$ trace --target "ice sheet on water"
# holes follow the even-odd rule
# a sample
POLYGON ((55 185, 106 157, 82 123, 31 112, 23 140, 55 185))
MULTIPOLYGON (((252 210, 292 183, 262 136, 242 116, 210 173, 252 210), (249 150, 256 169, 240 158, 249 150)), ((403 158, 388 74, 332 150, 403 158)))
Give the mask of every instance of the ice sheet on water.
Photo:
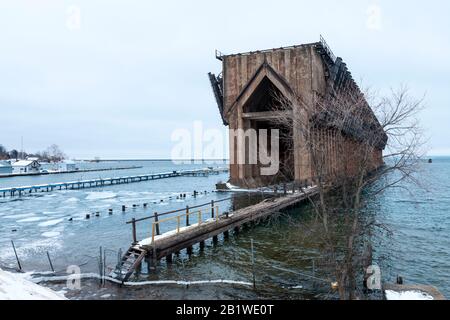
POLYGON ((45 215, 51 215, 58 214, 58 212, 54 211, 43 211, 42 213, 45 215))
POLYGON ((41 234, 44 237, 49 238, 53 238, 58 237, 61 233, 57 231, 51 231, 49 232, 45 232, 41 234))
POLYGON ((88 197, 87 195, 86 200, 94 200, 111 199, 117 197, 117 194, 113 192, 107 191, 103 191, 105 192, 88 192, 88 197))
MULTIPOLYGON (((62 248, 62 242, 60 238, 43 238, 39 239, 33 239, 33 241, 15 241, 17 252, 19 257, 24 260, 29 256, 34 255, 38 253, 44 253, 50 250, 58 250, 62 248)), ((4 262, 8 262, 15 263, 15 258, 14 253, 9 244, 9 238, 8 240, 8 245, 4 245, 0 246, 0 261, 4 262)))
POLYGON ((65 220, 63 219, 55 219, 53 220, 49 220, 38 224, 38 226, 42 227, 53 226, 58 224, 62 222, 63 221, 65 220))
POLYGON ((34 222, 39 221, 45 219, 42 217, 28 217, 30 218, 21 219, 16 221, 17 223, 21 223, 34 222))
POLYGON ((1 218, 8 219, 18 219, 32 217, 36 215, 33 213, 25 213, 27 214, 22 214, 12 215, 4 216, 1 218))

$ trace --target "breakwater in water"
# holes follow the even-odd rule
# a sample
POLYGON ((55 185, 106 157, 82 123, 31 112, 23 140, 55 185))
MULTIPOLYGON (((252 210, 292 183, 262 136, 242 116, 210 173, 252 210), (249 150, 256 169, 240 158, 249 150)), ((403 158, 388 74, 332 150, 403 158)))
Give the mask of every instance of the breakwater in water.
POLYGON ((0 179, 3 178, 7 178, 25 176, 39 176, 52 175, 67 174, 80 173, 93 172, 112 171, 127 170, 144 168, 141 166, 131 166, 127 167, 121 167, 109 168, 87 169, 82 169, 63 171, 46 171, 34 173, 22 173, 2 174, 0 175, 0 179))
POLYGON ((56 190, 81 189, 97 187, 101 187, 121 184, 125 184, 171 178, 177 177, 202 176, 217 175, 222 172, 228 172, 228 169, 223 168, 221 169, 202 169, 177 171, 130 176, 111 178, 101 178, 97 179, 76 181, 55 183, 7 188, 0 188, 0 195, 13 197, 40 192, 50 192, 56 190))

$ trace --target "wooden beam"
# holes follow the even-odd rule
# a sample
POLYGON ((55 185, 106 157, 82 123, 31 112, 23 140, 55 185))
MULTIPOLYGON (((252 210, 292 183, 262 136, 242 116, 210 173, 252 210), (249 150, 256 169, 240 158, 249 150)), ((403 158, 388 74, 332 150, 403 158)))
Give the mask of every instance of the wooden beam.
POLYGON ((261 120, 259 121, 272 120, 283 119, 286 117, 292 116, 292 112, 290 111, 279 112, 277 111, 268 111, 264 112, 257 112, 243 113, 242 116, 243 119, 254 120, 261 120))

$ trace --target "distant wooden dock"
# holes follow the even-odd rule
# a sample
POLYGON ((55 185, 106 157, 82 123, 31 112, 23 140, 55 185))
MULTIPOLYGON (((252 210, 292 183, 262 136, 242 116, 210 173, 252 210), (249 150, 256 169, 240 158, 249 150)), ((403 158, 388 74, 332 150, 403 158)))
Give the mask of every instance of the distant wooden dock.
POLYGON ((105 178, 86 180, 68 182, 45 184, 7 188, 0 189, 0 194, 4 197, 11 196, 9 197, 21 196, 41 192, 51 192, 57 190, 74 190, 109 186, 121 184, 126 184, 147 181, 157 180, 170 178, 190 176, 202 176, 217 175, 223 172, 228 172, 228 168, 219 168, 217 169, 201 169, 195 170, 175 171, 163 173, 147 174, 143 175, 109 178, 105 178))
POLYGON ((149 266, 155 266, 158 260, 165 258, 168 263, 172 263, 173 255, 186 248, 188 254, 192 253, 194 245, 199 244, 200 250, 204 249, 206 240, 211 239, 216 243, 219 235, 223 234, 225 238, 229 236, 229 231, 239 232, 240 228, 279 213, 282 210, 295 205, 319 193, 317 187, 307 187, 282 193, 281 197, 268 199, 254 205, 232 212, 221 212, 219 204, 232 198, 225 199, 197 206, 159 214, 155 213, 154 216, 140 219, 133 219, 127 223, 132 225, 133 243, 112 275, 124 281, 128 280, 133 273, 141 268, 141 263, 145 258, 149 266), (152 220, 151 234, 149 238, 138 241, 136 234, 136 226, 138 222, 152 220), (171 222, 177 226, 171 231, 161 234, 160 225, 171 222))
POLYGON ((126 170, 139 169, 144 168, 141 166, 130 166, 126 167, 105 168, 93 169, 83 169, 64 171, 49 171, 45 172, 23 173, 0 174, 0 179, 3 178, 19 177, 26 176, 39 176, 46 175, 67 174, 79 173, 96 172, 112 171, 121 170, 126 170))

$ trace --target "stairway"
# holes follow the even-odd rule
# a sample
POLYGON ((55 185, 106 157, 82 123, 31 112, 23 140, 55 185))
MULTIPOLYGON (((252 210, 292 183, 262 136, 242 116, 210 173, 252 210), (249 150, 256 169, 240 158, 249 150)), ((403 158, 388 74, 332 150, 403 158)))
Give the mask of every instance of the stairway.
POLYGON ((111 277, 122 281, 122 283, 126 282, 140 265, 142 261, 145 257, 147 255, 147 251, 137 246, 131 246, 127 251, 123 257, 121 261, 117 266, 115 270, 111 273, 111 277))

